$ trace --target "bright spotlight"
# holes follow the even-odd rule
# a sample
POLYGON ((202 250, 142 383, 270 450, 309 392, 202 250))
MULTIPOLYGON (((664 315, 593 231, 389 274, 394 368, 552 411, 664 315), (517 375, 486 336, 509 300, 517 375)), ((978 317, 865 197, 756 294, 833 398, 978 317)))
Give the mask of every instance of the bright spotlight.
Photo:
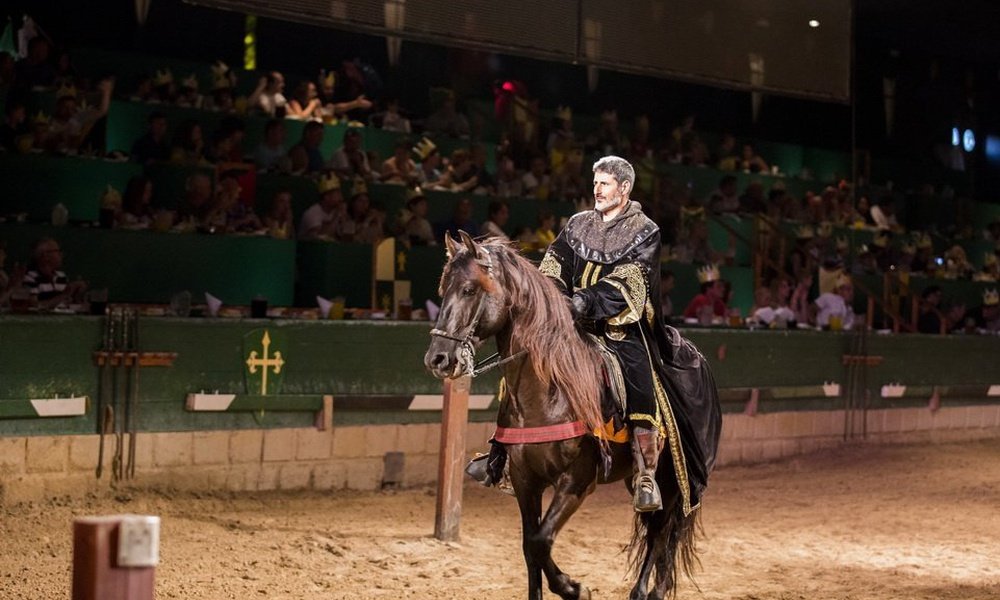
POLYGON ((809 21, 808 20, 808 25, 812 28, 818 28, 820 24, 819 20, 813 19, 809 21))

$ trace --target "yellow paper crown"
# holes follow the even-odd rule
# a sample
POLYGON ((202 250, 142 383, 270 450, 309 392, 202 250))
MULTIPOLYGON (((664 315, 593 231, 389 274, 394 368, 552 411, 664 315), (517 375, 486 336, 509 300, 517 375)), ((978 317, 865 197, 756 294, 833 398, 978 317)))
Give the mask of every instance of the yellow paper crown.
POLYGON ((835 243, 837 250, 842 251, 846 251, 849 247, 849 243, 847 238, 843 237, 838 237, 835 243))
POLYGON ((331 88, 335 86, 336 76, 334 72, 329 72, 331 73, 326 74, 322 82, 324 87, 331 87, 331 88))
POLYGON ((828 222, 824 222, 819 225, 816 232, 819 236, 823 238, 830 238, 833 232, 833 228, 832 223, 828 222))
POLYGON ((814 231, 812 227, 808 225, 803 225, 796 229, 796 235, 797 239, 812 239, 814 236, 814 231))
POLYGON ((230 89, 232 86, 231 74, 228 65, 221 61, 216 61, 211 67, 213 81, 212 86, 212 90, 215 91, 226 89, 230 89))
POLYGON ((872 245, 881 248, 887 247, 889 239, 887 234, 883 232, 878 232, 874 237, 872 241, 872 245))
POLYGON ((933 247, 933 243, 931 238, 929 234, 923 233, 919 233, 915 235, 916 247, 919 249, 929 249, 933 247))
POLYGON ((56 96, 57 100, 68 97, 71 98, 77 98, 77 89, 72 85, 67 85, 64 83, 57 88, 56 92, 56 96))
POLYGON ((159 86, 168 85, 173 82, 173 77, 172 72, 168 69, 161 70, 157 70, 154 75, 153 80, 153 85, 159 87, 159 86))
POLYGON ((426 160, 437 148, 435 144, 427 137, 424 137, 416 143, 413 148, 413 152, 422 160, 426 160))
POLYGON ((556 118, 564 121, 568 121, 572 120, 572 109, 567 106, 558 106, 556 112, 556 118))
POLYGON ((990 290, 988 289, 983 291, 983 306, 995 306, 1000 304, 1000 292, 996 289, 990 290))
POLYGON ((356 177, 352 182, 351 193, 352 198, 360 195, 368 193, 368 188, 367 183, 364 179, 360 177, 356 177))
POLYGON ((328 172, 320 177, 318 184, 318 189, 321 194, 334 190, 339 190, 341 187, 341 183, 339 178, 334 172, 328 172))
POLYGON ((101 207, 104 209, 116 209, 121 207, 122 199, 120 192, 109 184, 101 196, 101 207))
POLYGON ((188 88, 193 90, 197 90, 199 86, 197 78, 193 72, 186 78, 182 80, 180 84, 182 88, 188 88))
POLYGON ((701 284, 717 281, 722 277, 717 265, 711 264, 702 267, 697 270, 697 278, 701 284))
POLYGON ((701 206, 682 206, 681 209, 682 217, 686 219, 699 218, 704 218, 705 214, 705 209, 701 206))
POLYGON ((417 198, 425 198, 426 195, 421 188, 418 186, 413 188, 407 189, 405 199, 407 203, 417 198))
POLYGON ((50 121, 50 117, 40 110, 32 119, 32 123, 35 125, 49 125, 50 121))

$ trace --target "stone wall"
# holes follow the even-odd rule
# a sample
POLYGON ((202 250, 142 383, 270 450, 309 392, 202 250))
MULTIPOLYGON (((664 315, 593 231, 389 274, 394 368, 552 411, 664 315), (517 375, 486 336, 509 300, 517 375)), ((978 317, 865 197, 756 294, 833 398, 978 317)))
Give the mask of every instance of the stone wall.
MULTIPOLYGON (((146 433, 138 434, 136 448, 136 478, 117 487, 150 487, 188 491, 228 490, 237 491, 314 489, 380 490, 386 452, 403 452, 405 457, 402 486, 411 488, 436 482, 441 429, 439 424, 396 424, 336 427, 324 432, 312 428, 146 433)), ((100 440, 97 435, 0 437, 0 503, 10 504, 66 495, 75 496, 112 489, 110 470, 116 439, 106 435, 103 479, 95 479, 100 440)), ((792 411, 751 415, 725 414, 718 465, 754 464, 844 445, 844 413, 840 411, 792 411)), ((849 443, 933 443, 1000 437, 1000 404, 941 408, 933 412, 926 408, 887 409, 868 411, 866 440, 849 443)), ((484 451, 493 427, 491 423, 469 423, 467 451, 484 451)))

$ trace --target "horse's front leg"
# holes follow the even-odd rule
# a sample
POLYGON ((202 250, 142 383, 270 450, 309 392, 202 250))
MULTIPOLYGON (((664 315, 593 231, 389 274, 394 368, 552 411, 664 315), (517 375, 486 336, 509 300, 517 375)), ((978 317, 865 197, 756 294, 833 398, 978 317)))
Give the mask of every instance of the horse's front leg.
POLYGON ((542 508, 542 486, 529 484, 524 478, 519 476, 515 468, 511 468, 511 477, 521 515, 522 527, 522 550, 527 569, 528 587, 528 600, 542 600, 543 596, 542 579, 542 566, 532 540, 536 539, 540 525, 542 508))

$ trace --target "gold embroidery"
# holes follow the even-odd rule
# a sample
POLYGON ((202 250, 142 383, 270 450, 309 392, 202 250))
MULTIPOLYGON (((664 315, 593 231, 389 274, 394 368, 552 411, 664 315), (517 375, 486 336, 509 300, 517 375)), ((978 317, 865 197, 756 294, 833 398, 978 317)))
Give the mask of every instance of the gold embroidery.
POLYGON ((645 279, 639 266, 633 262, 615 267, 607 278, 608 283, 612 285, 621 292, 629 308, 608 321, 611 325, 622 325, 639 321, 644 311, 647 292, 645 279))
POLYGON ((597 284, 599 280, 600 275, 603 265, 599 264, 595 264, 595 268, 593 270, 591 274, 590 283, 585 287, 590 287, 597 284))
POLYGON ((655 314, 655 310, 648 297, 645 304, 645 313, 648 324, 652 327, 654 326, 655 314))
POLYGON ((607 328, 605 333, 608 338, 615 341, 620 341, 624 340, 626 336, 625 327, 620 325, 615 325, 609 324, 607 328))
POLYGON ((580 288, 583 289, 589 287, 589 281, 590 273, 595 264, 588 261, 585 265, 582 275, 579 282, 580 288))
POLYGON ((546 253, 539 266, 539 270, 542 274, 556 279, 562 282, 562 267, 559 261, 551 253, 546 253))
POLYGON ((684 516, 688 516, 696 507, 691 507, 690 488, 686 460, 675 418, 668 398, 653 364, 648 344, 640 328, 650 366, 652 381, 657 402, 658 410, 661 414, 666 431, 666 440, 669 445, 675 473, 682 498, 684 516))

